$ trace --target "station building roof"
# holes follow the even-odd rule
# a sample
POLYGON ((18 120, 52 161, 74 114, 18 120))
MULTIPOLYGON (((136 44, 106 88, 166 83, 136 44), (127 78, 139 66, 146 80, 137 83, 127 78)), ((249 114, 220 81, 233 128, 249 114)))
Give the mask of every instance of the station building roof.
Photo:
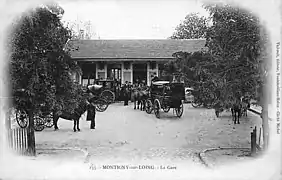
POLYGON ((178 40, 172 39, 132 39, 130 40, 73 40, 68 42, 67 46, 71 47, 76 50, 71 51, 71 57, 80 61, 92 61, 104 59, 105 61, 113 59, 134 60, 154 59, 158 59, 162 60, 167 59, 173 59, 172 54, 179 51, 192 52, 199 51, 206 48, 205 45, 206 42, 205 39, 178 40))

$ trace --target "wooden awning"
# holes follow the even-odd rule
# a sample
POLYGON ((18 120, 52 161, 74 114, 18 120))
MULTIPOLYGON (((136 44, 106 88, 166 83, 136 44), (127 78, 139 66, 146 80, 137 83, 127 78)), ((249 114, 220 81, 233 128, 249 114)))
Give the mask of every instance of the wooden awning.
POLYGON ((120 62, 129 61, 133 62, 140 61, 155 61, 159 62, 171 60, 175 59, 173 57, 169 58, 165 57, 167 58, 74 58, 76 61, 81 62, 102 62, 100 61, 107 62, 111 62, 116 61, 120 62))

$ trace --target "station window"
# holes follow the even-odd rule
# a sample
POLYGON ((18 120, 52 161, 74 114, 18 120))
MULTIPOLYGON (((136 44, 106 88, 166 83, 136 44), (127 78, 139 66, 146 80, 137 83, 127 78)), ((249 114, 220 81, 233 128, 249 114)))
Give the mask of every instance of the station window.
POLYGON ((156 62, 154 61, 152 62, 150 62, 150 69, 156 69, 156 62))
POLYGON ((99 70, 103 70, 104 68, 104 63, 103 62, 99 62, 98 64, 98 68, 99 70))
POLYGON ((130 62, 124 62, 124 69, 127 69, 125 70, 130 69, 130 62))

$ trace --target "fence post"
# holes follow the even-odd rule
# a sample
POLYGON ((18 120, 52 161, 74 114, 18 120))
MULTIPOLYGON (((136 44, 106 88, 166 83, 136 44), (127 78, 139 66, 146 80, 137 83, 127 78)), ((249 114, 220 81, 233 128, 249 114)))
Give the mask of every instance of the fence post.
POLYGON ((28 129, 24 128, 18 128, 14 129, 9 129, 8 132, 8 138, 7 138, 9 142, 9 149, 18 154, 23 155, 28 155, 27 153, 28 149, 27 142, 27 133, 28 129))
POLYGON ((267 105, 269 104, 264 105, 266 104, 264 102, 262 109, 262 120, 263 136, 263 148, 265 151, 268 147, 269 139, 269 132, 268 117, 268 112, 267 105))
POLYGON ((22 155, 26 155, 26 151, 28 150, 27 141, 28 141, 27 138, 28 129, 26 128, 12 128, 11 123, 11 118, 14 112, 11 110, 4 114, 7 116, 5 117, 6 123, 5 121, 6 129, 6 145, 8 146, 7 148, 15 153, 22 155))

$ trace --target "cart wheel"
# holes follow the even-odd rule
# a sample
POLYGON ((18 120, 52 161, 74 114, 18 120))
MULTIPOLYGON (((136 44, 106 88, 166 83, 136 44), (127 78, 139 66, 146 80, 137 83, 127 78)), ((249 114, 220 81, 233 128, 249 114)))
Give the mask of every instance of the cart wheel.
POLYGON ((25 128, 27 127, 29 122, 29 118, 27 114, 24 110, 16 110, 16 120, 18 124, 21 128, 25 128))
POLYGON ((184 108, 183 105, 183 103, 181 103, 179 108, 175 108, 175 110, 177 117, 181 118, 180 117, 182 116, 184 108))
POLYGON ((146 111, 148 114, 152 114, 151 113, 153 109, 153 105, 151 100, 146 100, 146 111))
POLYGON ((37 131, 42 131, 45 127, 45 123, 44 119, 38 116, 35 116, 34 119, 34 130, 37 131))
POLYGON ((50 128, 54 125, 53 122, 53 116, 50 114, 49 116, 48 114, 45 118, 45 126, 49 128, 50 128))
POLYGON ((101 98, 102 99, 99 99, 94 102, 96 105, 96 110, 99 112, 103 112, 107 109, 109 104, 108 103, 105 99, 101 98))
POLYGON ((170 111, 170 107, 168 106, 167 106, 163 108, 163 110, 166 114, 167 113, 170 111))
POLYGON ((161 109, 160 103, 158 99, 157 98, 154 102, 154 112, 156 117, 159 118, 160 118, 160 107, 161 109))
POLYGON ((113 103, 115 100, 115 95, 112 91, 108 90, 105 90, 101 93, 100 98, 101 98, 105 99, 109 104, 113 103))

